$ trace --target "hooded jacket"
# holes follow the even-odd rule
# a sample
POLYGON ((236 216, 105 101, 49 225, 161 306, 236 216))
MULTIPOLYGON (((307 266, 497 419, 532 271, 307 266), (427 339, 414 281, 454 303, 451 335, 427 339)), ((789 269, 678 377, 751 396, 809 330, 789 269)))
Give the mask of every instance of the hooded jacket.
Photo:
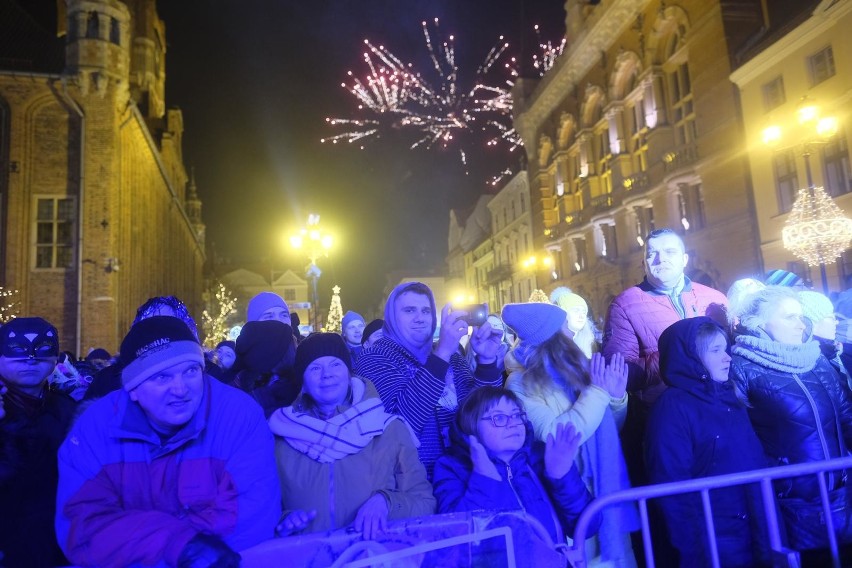
MULTIPOLYGON (((397 418, 388 423, 383 433, 372 438, 366 446, 358 452, 329 463, 322 463, 295 449, 280 434, 278 410, 269 418, 269 427, 276 436, 275 452, 282 492, 284 513, 295 510, 317 510, 317 515, 304 531, 309 532, 336 530, 351 525, 364 502, 376 493, 381 493, 387 500, 390 520, 434 514, 435 501, 423 466, 419 461, 411 431, 403 421, 397 418)), ((352 382, 361 381, 363 388, 353 389, 354 403, 378 397, 375 387, 368 381, 353 376, 352 382)), ((337 409, 342 411, 349 407, 342 406, 337 409)))
MULTIPOLYGON (((577 521, 584 508, 593 500, 579 474, 575 464, 562 479, 551 479, 546 476, 544 466, 544 443, 533 441, 534 436, 531 427, 527 422, 525 442, 508 463, 488 454, 503 479, 499 481, 473 471, 473 464, 470 458, 470 447, 466 436, 454 424, 451 430, 452 447, 436 462, 433 485, 439 513, 485 510, 503 511, 508 510, 521 510, 535 518, 545 527, 555 544, 565 543, 565 535, 572 536, 577 521)), ((598 514, 590 526, 588 536, 596 534, 601 520, 598 514)))
POLYGON ((246 549, 274 536, 274 527, 280 511, 273 451, 273 439, 259 406, 247 395, 205 375, 203 399, 197 411, 187 424, 168 440, 161 440, 139 405, 131 400, 126 390, 118 390, 94 402, 77 421, 59 451, 59 485, 57 503, 56 530, 59 543, 73 564, 84 566, 174 566, 184 546, 200 531, 217 535, 235 551, 246 549))
MULTIPOLYGON (((668 387, 651 409, 645 443, 646 465, 651 482, 656 484, 758 469, 770 464, 751 425, 746 408, 737 398, 733 381, 721 383, 711 379, 697 352, 696 342, 699 326, 709 323, 717 326, 721 333, 726 333, 710 317, 698 317, 676 322, 662 333, 659 344, 662 376, 668 387)), ((755 564, 755 549, 762 555, 762 545, 755 545, 762 521, 759 497, 746 487, 736 486, 714 490, 710 494, 720 563, 724 566, 751 566, 755 564)), ((710 565, 703 511, 699 493, 666 497, 659 501, 673 545, 679 550, 682 566, 710 565)))
POLYGON ((722 325, 726 322, 725 309, 728 300, 721 292, 694 282, 684 276, 684 284, 679 293, 671 295, 656 289, 645 278, 642 283, 627 289, 617 296, 610 305, 605 324, 602 353, 608 359, 615 353, 621 353, 631 366, 628 390, 631 394, 636 394, 648 404, 652 404, 665 387, 660 377, 659 368, 658 340, 661 334, 668 326, 677 321, 698 316, 709 316, 722 325))

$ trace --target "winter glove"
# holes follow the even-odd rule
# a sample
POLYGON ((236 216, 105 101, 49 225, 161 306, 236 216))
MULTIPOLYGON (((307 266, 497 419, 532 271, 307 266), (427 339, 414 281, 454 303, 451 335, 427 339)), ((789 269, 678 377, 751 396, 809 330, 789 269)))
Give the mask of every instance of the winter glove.
POLYGON ((178 568, 240 568, 241 556, 232 550, 217 536, 203 533, 199 533, 185 545, 178 558, 178 568))

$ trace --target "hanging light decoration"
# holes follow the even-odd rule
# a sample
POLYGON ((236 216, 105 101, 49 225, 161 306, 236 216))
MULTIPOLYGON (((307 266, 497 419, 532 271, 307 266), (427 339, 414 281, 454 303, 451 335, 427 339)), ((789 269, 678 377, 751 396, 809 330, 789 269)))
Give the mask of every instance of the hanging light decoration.
POLYGON ((826 193, 822 187, 801 188, 782 231, 782 238, 784 247, 811 266, 833 263, 849 246, 852 239, 852 219, 845 217, 840 209, 826 193))

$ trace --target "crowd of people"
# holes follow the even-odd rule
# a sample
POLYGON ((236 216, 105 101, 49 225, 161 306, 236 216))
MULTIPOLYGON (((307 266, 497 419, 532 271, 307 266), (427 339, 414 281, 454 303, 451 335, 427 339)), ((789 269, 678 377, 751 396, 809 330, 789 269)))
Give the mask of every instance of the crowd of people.
MULTIPOLYGON (((833 301, 782 269, 734 283, 726 294, 690 280, 684 272, 689 259, 679 234, 662 228, 645 239, 645 278, 613 299, 600 333, 583 297, 563 287, 553 291, 549 302, 510 303, 475 327, 464 310, 437 306, 430 287, 416 281, 398 285, 386 300, 383 318, 368 322, 352 310, 343 316, 341 334, 316 332, 303 339, 284 299, 269 291, 250 299, 240 337, 205 352, 187 307, 176 297, 155 297, 141 306, 115 357, 99 348, 80 361, 61 351, 57 328, 39 317, 18 317, 0 326, 0 566, 240 566, 240 552, 270 539, 339 529, 359 532, 365 541, 380 538, 392 521, 441 513, 522 510, 554 549, 583 545, 590 565, 628 567, 642 563, 639 512, 631 503, 606 507, 592 519, 586 542, 574 543, 576 521, 591 500, 637 486, 848 456, 852 441, 852 363, 847 325, 852 300, 844 291, 833 301)), ((716 547, 707 540, 700 494, 691 493, 654 500, 650 515, 657 565, 709 566, 712 547, 724 566, 772 565, 760 494, 751 486, 735 486, 710 492, 716 547)), ((786 479, 775 486, 785 546, 804 553, 828 547, 828 526, 816 477, 786 479)), ((831 471, 825 478, 836 536, 841 543, 852 543, 852 509, 845 471, 831 471)))

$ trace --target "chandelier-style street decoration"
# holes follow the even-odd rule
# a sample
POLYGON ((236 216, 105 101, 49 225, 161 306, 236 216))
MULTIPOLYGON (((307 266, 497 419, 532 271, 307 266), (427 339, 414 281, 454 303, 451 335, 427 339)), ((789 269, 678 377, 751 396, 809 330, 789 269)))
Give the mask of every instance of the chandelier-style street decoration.
POLYGON ((852 239, 852 220, 844 216, 842 211, 825 192, 823 187, 800 188, 795 202, 782 231, 782 238, 784 247, 811 266, 833 263, 849 246, 852 239))

